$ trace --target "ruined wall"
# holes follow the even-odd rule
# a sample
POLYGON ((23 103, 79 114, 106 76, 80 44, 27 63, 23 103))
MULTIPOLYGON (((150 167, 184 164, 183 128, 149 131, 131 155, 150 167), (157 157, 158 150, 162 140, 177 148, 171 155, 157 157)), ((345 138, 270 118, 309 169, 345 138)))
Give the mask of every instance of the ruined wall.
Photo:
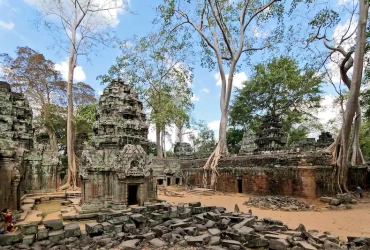
MULTIPOLYGON (((258 194, 291 195, 301 197, 314 198, 326 194, 331 194, 331 181, 332 167, 330 163, 330 156, 322 153, 318 153, 294 154, 283 154, 255 155, 224 158, 220 160, 218 170, 219 175, 216 190, 224 192, 258 194)), ((160 173, 160 167, 167 165, 180 166, 180 171, 182 175, 182 181, 184 185, 203 187, 203 167, 207 159, 186 160, 170 159, 166 160, 153 159, 154 176, 160 173)), ((349 173, 349 187, 353 189, 358 185, 365 188, 367 185, 367 166, 350 168, 349 173)), ((207 182, 210 183, 210 178, 207 182)))
POLYGON ((20 209, 20 197, 25 193, 45 191, 54 191, 60 186, 59 169, 59 154, 50 150, 48 135, 44 133, 34 135, 34 130, 32 126, 32 111, 25 97, 21 94, 12 92, 9 84, 5 82, 0 81, 0 178, 0 208, 8 207, 12 209, 20 209))
POLYGON ((11 92, 10 85, 5 82, 0 82, 0 174, 0 208, 8 207, 12 209, 18 209, 20 206, 20 197, 21 193, 20 188, 20 184, 24 179, 23 174, 24 170, 23 165, 23 156, 32 148, 32 111, 23 95, 17 93, 11 92))

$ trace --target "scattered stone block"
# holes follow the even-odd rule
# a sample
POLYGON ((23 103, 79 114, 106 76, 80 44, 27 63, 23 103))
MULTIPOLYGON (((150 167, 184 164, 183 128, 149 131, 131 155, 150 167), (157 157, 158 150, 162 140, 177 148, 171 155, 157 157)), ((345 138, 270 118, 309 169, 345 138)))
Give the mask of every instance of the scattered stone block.
POLYGON ((67 224, 64 226, 65 236, 66 238, 73 237, 77 237, 81 236, 81 232, 80 227, 78 223, 70 223, 72 224, 67 224))
POLYGON ((104 230, 103 226, 99 223, 87 223, 86 222, 85 227, 87 233, 90 237, 99 236, 103 234, 104 230))
POLYGON ((16 233, 8 234, 4 234, 0 235, 0 246, 7 246, 12 245, 17 243, 21 243, 23 239, 22 233, 20 232, 14 232, 16 233))
POLYGON ((269 242, 269 249, 276 250, 286 250, 290 245, 288 241, 284 239, 270 239, 269 242))
POLYGON ((48 229, 44 228, 40 228, 39 230, 38 228, 37 239, 39 241, 44 240, 48 238, 48 229))
POLYGON ((54 219, 56 220, 51 220, 43 221, 43 223, 45 227, 46 228, 51 231, 53 231, 60 230, 64 228, 63 223, 64 222, 60 219, 54 219))
POLYGON ((35 241, 35 235, 25 235, 23 238, 23 244, 30 245, 34 243, 35 241))
POLYGON ((33 224, 19 224, 18 227, 20 231, 23 235, 26 235, 37 234, 38 230, 38 226, 33 224))
POLYGON ((140 241, 141 240, 136 239, 132 239, 132 240, 123 241, 117 248, 119 249, 132 250, 136 250, 138 245, 139 245, 140 241))
POLYGON ((49 241, 53 243, 56 243, 64 239, 65 237, 65 232, 63 230, 60 230, 56 231, 50 231, 49 234, 49 241))
POLYGON ((164 241, 158 238, 155 238, 151 240, 150 239, 149 244, 152 246, 157 248, 166 246, 169 244, 164 241))
POLYGON ((129 224, 124 224, 123 231, 126 233, 134 233, 136 230, 136 225, 132 223, 127 223, 129 224))

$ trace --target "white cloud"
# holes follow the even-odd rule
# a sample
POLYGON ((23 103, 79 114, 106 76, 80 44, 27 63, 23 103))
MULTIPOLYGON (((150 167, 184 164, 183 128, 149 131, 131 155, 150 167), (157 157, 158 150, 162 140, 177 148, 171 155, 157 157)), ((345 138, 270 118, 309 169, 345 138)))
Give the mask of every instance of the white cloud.
POLYGON ((206 94, 210 92, 207 88, 203 88, 202 87, 201 92, 206 93, 206 94))
POLYGON ((13 29, 15 25, 13 22, 5 22, 0 20, 0 27, 4 29, 10 30, 14 30, 13 29))
POLYGON ((199 101, 199 97, 194 94, 193 95, 191 98, 192 99, 190 100, 194 102, 199 101))
MULTIPOLYGON (((115 26, 119 24, 119 20, 118 16, 124 11, 125 1, 123 0, 116 0, 112 1, 102 0, 92 0, 92 6, 96 9, 110 9, 108 10, 94 12, 90 12, 85 18, 83 22, 85 25, 87 24, 92 27, 97 25, 101 27, 115 26)), ((37 9, 42 12, 46 12, 51 9, 56 11, 58 10, 56 6, 56 1, 48 1, 49 5, 45 5, 43 0, 23 0, 27 3, 31 5, 37 9)), ((72 10, 71 1, 62 1, 62 6, 68 14, 67 15, 71 17, 72 10)), ((128 5, 130 2, 128 0, 128 5)))
MULTIPOLYGON (((55 64, 55 69, 61 72, 62 75, 65 80, 68 80, 68 59, 65 60, 67 61, 63 61, 59 63, 55 64)), ((74 70, 74 81, 84 81, 86 78, 86 76, 83 70, 82 66, 77 66, 74 70)))
MULTIPOLYGON (((243 88, 243 81, 244 83, 247 79, 247 77, 245 73, 244 72, 240 72, 240 73, 235 74, 233 80, 233 87, 240 89, 243 88)), ((219 73, 216 73, 214 76, 217 81, 216 84, 217 86, 221 86, 221 78, 219 73)), ((225 75, 226 79, 228 78, 228 74, 225 75)))
POLYGON ((215 120, 213 121, 208 123, 207 125, 210 129, 215 130, 219 130, 220 122, 220 120, 215 120))

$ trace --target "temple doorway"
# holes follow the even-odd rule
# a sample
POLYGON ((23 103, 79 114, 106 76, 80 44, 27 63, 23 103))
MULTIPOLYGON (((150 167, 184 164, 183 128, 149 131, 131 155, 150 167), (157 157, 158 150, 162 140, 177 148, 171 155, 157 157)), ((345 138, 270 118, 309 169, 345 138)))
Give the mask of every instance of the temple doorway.
POLYGON ((238 193, 243 193, 243 184, 242 179, 237 179, 238 193))
POLYGON ((138 195, 139 185, 134 185, 130 184, 129 186, 128 184, 128 190, 127 199, 128 205, 137 205, 138 203, 138 195))
POLYGON ((171 177, 167 177, 167 186, 170 186, 171 184, 171 177))

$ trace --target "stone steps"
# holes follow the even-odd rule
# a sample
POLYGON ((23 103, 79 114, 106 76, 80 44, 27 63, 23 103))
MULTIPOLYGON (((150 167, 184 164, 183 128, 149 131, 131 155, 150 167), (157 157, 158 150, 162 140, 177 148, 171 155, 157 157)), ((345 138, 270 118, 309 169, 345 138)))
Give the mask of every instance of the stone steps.
POLYGON ((209 196, 215 195, 215 191, 211 189, 200 188, 196 188, 192 190, 189 190, 187 193, 191 195, 209 196))

